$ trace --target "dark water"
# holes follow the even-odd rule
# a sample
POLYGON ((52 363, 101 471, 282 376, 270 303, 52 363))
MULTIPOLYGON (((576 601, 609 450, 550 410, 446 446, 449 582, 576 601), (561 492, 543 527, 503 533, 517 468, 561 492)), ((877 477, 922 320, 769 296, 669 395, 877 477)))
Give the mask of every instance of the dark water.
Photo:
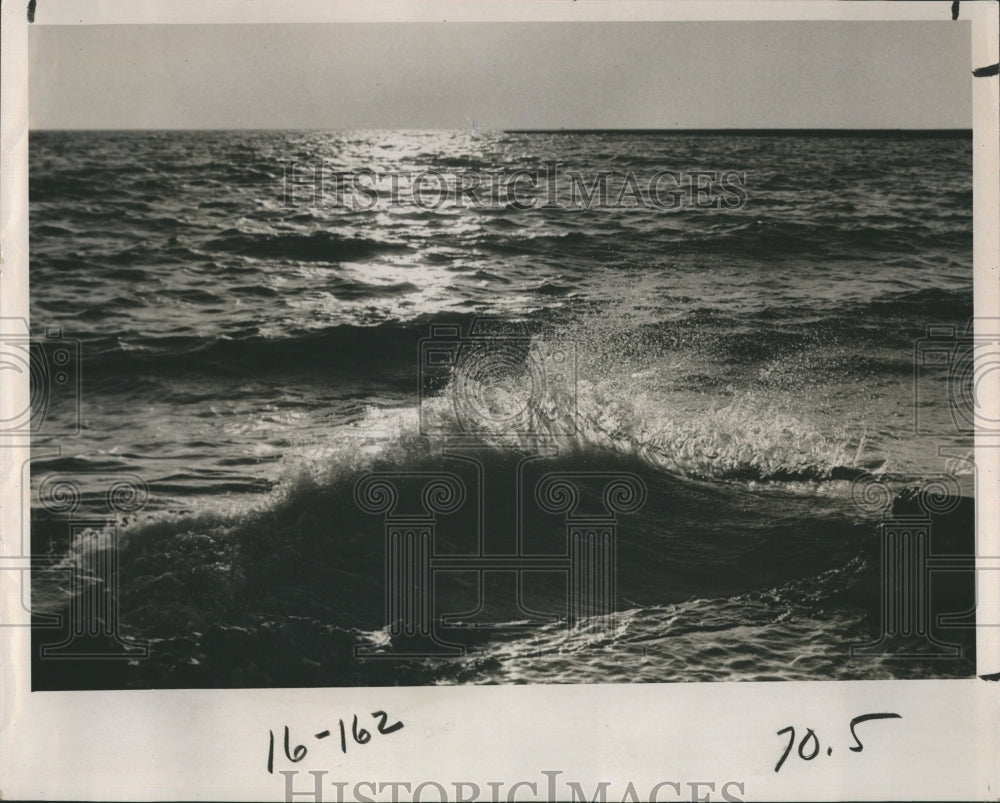
MULTIPOLYGON (((850 657, 850 647, 879 637, 878 512, 852 501, 852 480, 871 472, 893 491, 942 473, 969 497, 971 436, 957 427, 949 406, 956 387, 945 368, 914 367, 915 345, 931 324, 964 328, 972 313, 971 139, 967 137, 557 134, 483 134, 456 132, 49 132, 31 134, 31 307, 34 325, 59 325, 82 351, 80 432, 67 406, 53 406, 31 472, 37 497, 67 479, 80 491, 76 518, 108 516, 107 487, 125 475, 142 478, 150 491, 142 509, 119 516, 118 624, 125 636, 152 644, 149 659, 115 663, 112 684, 189 686, 487 682, 572 682, 968 676, 975 671, 969 631, 938 634, 965 647, 954 660, 850 657), (355 501, 355 483, 370 471, 453 472, 470 490, 465 506, 438 518, 438 554, 512 553, 520 520, 524 554, 566 553, 565 522, 539 509, 532 490, 546 472, 585 472, 583 497, 599 495, 597 474, 629 472, 647 488, 644 506, 618 517, 617 620, 568 631, 566 577, 558 571, 525 573, 519 610, 511 573, 439 572, 434 613, 453 616, 440 638, 467 647, 466 657, 444 660, 357 661, 355 645, 385 654, 403 648, 386 631, 383 524, 355 501), (567 172, 746 171, 742 208, 519 208, 512 203, 423 207, 381 195, 371 209, 338 203, 334 192, 309 205, 314 186, 302 183, 288 204, 285 162, 322 163, 332 172, 362 169, 504 175, 557 162, 567 172), (456 374, 428 367, 420 340, 450 322, 487 340, 456 374), (470 443, 455 455, 454 436, 471 431, 458 397, 480 407, 470 443), (569 360, 558 376, 551 362, 557 352, 569 360)), ((70 539, 66 511, 35 504, 33 549, 56 557, 106 549, 110 532, 97 526, 70 539)), ((35 573, 34 611, 56 612, 73 596, 62 571, 35 573)), ((36 672, 36 685, 72 682, 36 672)))

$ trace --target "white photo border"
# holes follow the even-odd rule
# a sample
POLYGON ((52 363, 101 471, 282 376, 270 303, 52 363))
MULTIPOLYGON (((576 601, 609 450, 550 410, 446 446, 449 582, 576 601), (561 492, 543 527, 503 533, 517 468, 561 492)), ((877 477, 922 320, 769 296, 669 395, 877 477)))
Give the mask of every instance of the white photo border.
MULTIPOLYGON (((0 798, 13 799, 159 800, 168 799, 285 800, 285 776, 265 770, 269 730, 311 734, 342 716, 381 709, 407 724, 394 738, 345 756, 332 750, 294 777, 295 800, 309 800, 314 771, 323 771, 324 800, 351 799, 361 783, 360 794, 387 800, 392 781, 438 782, 454 800, 455 783, 479 783, 482 800, 491 800, 489 782, 501 783, 501 800, 521 780, 519 799, 544 800, 549 779, 568 797, 567 781, 577 781, 589 797, 601 781, 611 782, 608 799, 618 799, 630 782, 641 800, 659 783, 661 799, 676 800, 707 794, 718 801, 726 783, 730 794, 747 800, 995 799, 999 792, 1000 681, 942 680, 550 686, 30 692, 30 633, 20 602, 28 577, 15 560, 0 570, 0 711, 0 798), (788 725, 813 731, 836 752, 773 772, 784 743, 775 732, 788 725), (902 722, 883 726, 859 753, 849 752, 848 722, 858 714, 899 712, 902 722)), ((824 0, 678 0, 514 0, 401 2, 293 0, 38 0, 34 25, 427 21, 792 20, 936 20, 948 13, 948 2, 828 2, 824 0)), ((28 319, 28 21, 24 1, 4 2, 2 20, 2 126, 0 146, 0 317, 28 319)), ((972 69, 997 62, 1000 28, 995 1, 963 0, 960 15, 971 23, 974 175, 974 289, 976 318, 999 318, 1000 107, 997 78, 973 80, 972 69)), ((0 447, 0 558, 20 558, 29 491, 21 481, 28 443, 0 447)), ((1000 450, 976 438, 978 555, 986 561, 1000 562, 1000 450)), ((1000 674, 1000 628, 980 627, 977 633, 978 675, 1000 674)), ((979 571, 978 608, 991 621, 1000 623, 1000 573, 979 571)), ((0 415, 27 407, 28 384, 3 380, 0 415)), ((1000 400, 1000 376, 990 375, 992 398, 1000 400)), ((424 799, 438 799, 432 785, 424 799)))

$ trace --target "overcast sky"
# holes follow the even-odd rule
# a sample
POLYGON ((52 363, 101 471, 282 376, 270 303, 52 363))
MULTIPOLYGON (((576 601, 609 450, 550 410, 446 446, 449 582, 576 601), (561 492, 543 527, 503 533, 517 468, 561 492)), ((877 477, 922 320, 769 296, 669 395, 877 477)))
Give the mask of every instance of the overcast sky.
POLYGON ((30 116, 32 128, 464 128, 469 116, 484 129, 538 128, 971 128, 970 28, 968 22, 932 22, 374 23, 370 24, 30 26, 30 116))

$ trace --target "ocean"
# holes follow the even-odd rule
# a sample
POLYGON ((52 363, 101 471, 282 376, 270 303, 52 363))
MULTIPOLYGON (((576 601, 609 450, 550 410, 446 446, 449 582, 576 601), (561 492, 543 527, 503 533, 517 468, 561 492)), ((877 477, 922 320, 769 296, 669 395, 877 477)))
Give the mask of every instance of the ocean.
MULTIPOLYGON (((899 493, 934 482, 954 504, 931 528, 931 551, 972 548, 972 434, 961 415, 970 377, 955 369, 972 315, 972 144, 969 132, 485 132, 473 131, 268 131, 32 132, 30 140, 30 304, 33 328, 48 327, 80 355, 70 394, 52 401, 34 442, 32 532, 34 647, 71 641, 99 660, 34 660, 33 688, 314 686, 969 677, 975 674, 974 630, 933 622, 908 635, 916 650, 870 649, 885 633, 883 539, 890 514, 912 513, 899 493), (72 632, 76 604, 96 594, 109 606, 83 613, 97 623, 72 632), (363 493, 373 472, 395 489, 397 507, 363 493), (603 171, 610 182, 609 198, 583 197, 603 171), (441 476, 451 489, 429 501, 420 489, 441 476), (922 358, 934 337, 938 361, 922 358), (660 174, 663 194, 647 195, 660 174)), ((935 611, 960 612, 971 604, 972 576, 931 582, 935 611)))

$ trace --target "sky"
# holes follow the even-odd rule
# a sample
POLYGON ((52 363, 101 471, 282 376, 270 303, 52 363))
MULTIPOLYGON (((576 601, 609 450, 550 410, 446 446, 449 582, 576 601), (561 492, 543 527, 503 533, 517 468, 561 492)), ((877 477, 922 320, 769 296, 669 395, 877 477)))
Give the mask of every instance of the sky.
POLYGON ((33 129, 278 128, 282 129, 465 128, 473 119, 481 129, 643 128, 971 128, 970 24, 944 20, 937 22, 729 22, 372 23, 216 25, 33 25, 29 31, 30 123, 33 129))

